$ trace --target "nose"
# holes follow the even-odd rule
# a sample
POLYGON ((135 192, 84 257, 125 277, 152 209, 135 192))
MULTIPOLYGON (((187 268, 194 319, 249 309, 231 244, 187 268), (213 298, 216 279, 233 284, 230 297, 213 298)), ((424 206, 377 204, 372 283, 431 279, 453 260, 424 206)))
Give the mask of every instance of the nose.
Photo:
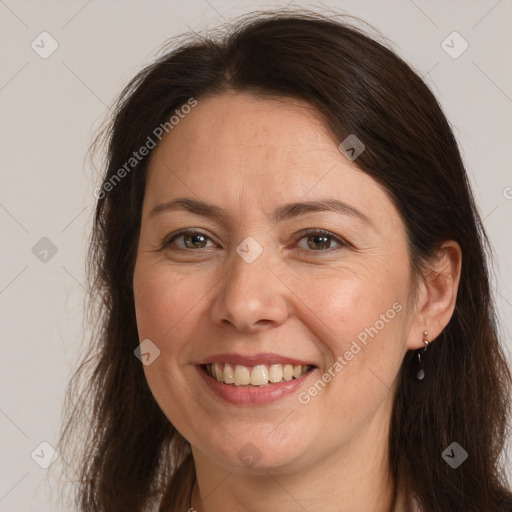
POLYGON ((224 327, 231 326, 244 333, 254 333, 275 327, 283 323, 289 314, 288 305, 288 298, 289 290, 277 274, 275 266, 273 272, 271 262, 262 255, 250 264, 235 253, 233 263, 228 271, 224 276, 212 304, 211 313, 212 319, 216 324, 224 327))

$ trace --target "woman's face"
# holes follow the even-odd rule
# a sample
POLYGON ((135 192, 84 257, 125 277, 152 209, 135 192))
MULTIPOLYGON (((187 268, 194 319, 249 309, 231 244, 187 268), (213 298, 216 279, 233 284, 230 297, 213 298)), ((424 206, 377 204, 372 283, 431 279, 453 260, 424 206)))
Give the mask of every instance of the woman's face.
POLYGON ((193 446, 194 456, 231 471, 246 472, 296 470, 331 456, 362 440, 386 436, 394 392, 393 383, 407 349, 422 347, 421 328, 409 303, 412 283, 405 227, 385 190, 344 156, 316 110, 295 100, 260 99, 241 92, 203 99, 172 130, 153 151, 144 199, 141 228, 134 279, 134 292, 139 336, 142 346, 145 374, 154 397, 170 421, 193 446), (172 208, 168 202, 183 200, 172 208))

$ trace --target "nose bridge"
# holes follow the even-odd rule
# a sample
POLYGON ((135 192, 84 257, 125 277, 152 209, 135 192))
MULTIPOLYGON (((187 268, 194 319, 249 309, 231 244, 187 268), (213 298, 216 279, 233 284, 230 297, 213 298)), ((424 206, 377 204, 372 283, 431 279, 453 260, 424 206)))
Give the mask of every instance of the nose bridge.
POLYGON ((270 269, 274 266, 276 262, 270 246, 264 247, 262 237, 259 242, 255 237, 249 236, 238 245, 230 260, 230 267, 222 282, 221 287, 215 298, 212 308, 213 320, 220 325, 229 323, 241 330, 248 332, 267 324, 276 325, 284 321, 287 315, 286 287, 270 269))

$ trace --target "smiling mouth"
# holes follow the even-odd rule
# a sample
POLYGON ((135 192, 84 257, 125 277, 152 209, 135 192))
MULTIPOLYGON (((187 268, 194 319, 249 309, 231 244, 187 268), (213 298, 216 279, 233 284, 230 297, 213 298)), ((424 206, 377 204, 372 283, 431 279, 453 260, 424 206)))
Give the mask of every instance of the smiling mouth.
POLYGON ((238 387, 263 387, 290 381, 299 378, 316 367, 315 366, 307 365, 277 364, 269 365, 264 364, 251 366, 239 365, 232 365, 228 363, 209 363, 201 365, 206 374, 218 382, 238 387))

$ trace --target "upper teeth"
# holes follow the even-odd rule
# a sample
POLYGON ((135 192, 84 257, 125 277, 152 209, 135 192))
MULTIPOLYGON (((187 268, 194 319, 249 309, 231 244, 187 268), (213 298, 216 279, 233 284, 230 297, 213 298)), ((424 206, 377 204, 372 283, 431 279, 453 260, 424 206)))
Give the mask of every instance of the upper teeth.
POLYGON ((218 381, 239 386, 248 385, 259 386, 267 385, 269 383, 278 383, 284 381, 288 381, 299 377, 312 368, 311 366, 286 364, 287 365, 275 364, 268 366, 263 364, 250 367, 242 365, 231 365, 228 363, 211 363, 206 365, 207 373, 218 381))

